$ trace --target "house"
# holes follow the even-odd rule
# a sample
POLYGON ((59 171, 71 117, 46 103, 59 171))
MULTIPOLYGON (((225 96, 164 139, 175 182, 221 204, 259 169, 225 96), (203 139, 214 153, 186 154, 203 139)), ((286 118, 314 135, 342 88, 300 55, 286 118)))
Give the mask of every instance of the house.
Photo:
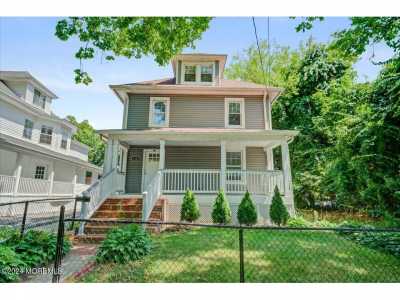
POLYGON ((119 199, 134 198, 142 202, 142 220, 148 220, 156 204, 162 206, 163 220, 170 221, 178 221, 181 202, 185 189, 191 189, 197 195, 203 222, 209 222, 213 202, 219 189, 223 189, 226 193, 235 217, 238 205, 247 189, 250 192, 259 212, 259 223, 268 223, 268 212, 274 188, 278 186, 290 213, 294 213, 292 180, 288 145, 297 134, 295 130, 273 130, 271 119, 271 107, 281 93, 281 89, 248 82, 224 79, 224 70, 227 56, 212 54, 180 54, 172 60, 173 77, 162 79, 110 86, 123 105, 123 129, 110 129, 98 131, 107 142, 103 181, 115 176, 114 182, 119 182, 93 204, 93 209, 98 208, 106 197, 113 198, 114 203, 119 199), (281 147, 281 162, 279 166, 274 166, 273 148, 281 147))
POLYGON ((0 71, 0 198, 37 196, 52 195, 74 195, 84 190, 98 179, 102 169, 88 162, 88 146, 71 139, 77 128, 65 119, 61 119, 52 112, 51 107, 52 101, 58 97, 28 72, 16 71, 0 71))

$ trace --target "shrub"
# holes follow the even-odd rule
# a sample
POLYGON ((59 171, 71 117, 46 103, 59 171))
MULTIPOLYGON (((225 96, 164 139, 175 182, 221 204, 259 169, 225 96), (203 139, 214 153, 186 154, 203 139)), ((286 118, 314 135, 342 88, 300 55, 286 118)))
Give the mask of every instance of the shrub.
POLYGON ((10 239, 12 239, 19 235, 19 231, 12 227, 6 226, 0 228, 0 243, 2 242, 6 242, 10 239))
POLYGON ((257 212, 255 207, 251 199, 250 195, 248 191, 247 190, 239 206, 237 214, 237 218, 240 224, 244 224, 249 226, 257 223, 257 212))
POLYGON ((116 228, 115 228, 108 232, 107 236, 100 246, 96 256, 97 262, 102 263, 106 262, 125 263, 129 261, 137 260, 151 252, 151 240, 147 232, 142 228, 135 224, 125 226, 116 228))
MULTIPOLYGON (((49 262, 55 258, 57 238, 55 234, 43 231, 34 231, 32 230, 25 233, 23 237, 21 238, 15 236, 7 242, 14 250, 25 264, 29 267, 37 267, 44 264, 49 262)), ((71 247, 71 243, 68 239, 64 239, 63 248, 63 256, 69 251, 71 247)))
POLYGON ((278 226, 287 224, 286 223, 289 218, 289 214, 286 207, 283 202, 281 195, 277 186, 275 186, 274 194, 270 208, 270 213, 269 211, 270 217, 272 222, 278 225, 278 226))
POLYGON ((229 204, 226 198, 223 190, 220 190, 216 198, 213 206, 212 217, 213 223, 224 224, 230 223, 231 221, 231 212, 229 204))
POLYGON ((290 227, 295 227, 300 228, 311 227, 312 225, 313 224, 302 217, 291 217, 293 218, 289 218, 289 219, 287 222, 287 226, 290 227))
POLYGON ((2 245, 0 245, 0 283, 10 282, 14 282, 18 281, 20 275, 16 272, 14 272, 10 269, 16 268, 21 269, 19 268, 24 268, 26 266, 25 264, 15 252, 12 248, 2 245))
POLYGON ((186 221, 191 222, 195 221, 200 217, 200 213, 199 206, 192 191, 188 189, 185 194, 183 200, 181 208, 181 213, 180 217, 181 221, 186 221))

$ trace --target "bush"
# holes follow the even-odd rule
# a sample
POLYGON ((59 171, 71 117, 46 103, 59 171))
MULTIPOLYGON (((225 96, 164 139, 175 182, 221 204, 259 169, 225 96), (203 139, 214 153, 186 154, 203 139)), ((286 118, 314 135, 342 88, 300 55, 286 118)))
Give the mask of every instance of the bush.
POLYGON ((240 224, 244 224, 249 226, 257 223, 257 212, 255 207, 251 199, 250 195, 248 191, 247 190, 239 206, 237 214, 237 218, 240 224))
POLYGON ((283 202, 281 195, 277 186, 275 186, 274 194, 270 208, 270 213, 269 211, 270 217, 272 222, 278 225, 278 226, 287 224, 286 223, 289 218, 289 214, 286 207, 283 202))
POLYGON ((199 206, 192 191, 188 189, 185 194, 183 200, 181 208, 181 213, 180 217, 181 221, 193 222, 197 220, 200 216, 200 213, 199 206))
POLYGON ((108 232, 106 239, 102 242, 96 255, 97 262, 102 263, 106 262, 125 263, 129 261, 137 260, 151 252, 151 240, 148 234, 144 229, 137 225, 134 224, 121 227, 115 228, 108 232))
POLYGON ((224 190, 220 190, 216 198, 213 206, 212 217, 213 223, 222 224, 226 224, 231 222, 231 212, 229 204, 227 200, 223 191, 224 190))
POLYGON ((12 227, 6 226, 0 228, 0 243, 3 242, 5 243, 6 242, 10 239, 13 239, 20 234, 19 231, 12 227))
POLYGON ((302 217, 291 217, 293 218, 289 218, 289 219, 287 222, 287 226, 290 227, 303 228, 307 227, 311 227, 312 225, 313 224, 302 217))
POLYGON ((16 268, 20 269, 25 267, 26 265, 25 264, 15 252, 12 248, 2 245, 0 245, 0 283, 13 282, 15 282, 19 280, 19 274, 16 272, 14 272, 10 269, 16 268))
MULTIPOLYGON (((23 262, 29 267, 37 267, 42 265, 51 261, 55 258, 56 252, 56 248, 57 238, 55 234, 43 231, 34 231, 32 230, 25 233, 23 237, 15 236, 8 240, 7 244, 15 251, 23 262)), ((63 255, 69 252, 71 247, 71 243, 68 239, 64 239, 63 248, 63 255)))

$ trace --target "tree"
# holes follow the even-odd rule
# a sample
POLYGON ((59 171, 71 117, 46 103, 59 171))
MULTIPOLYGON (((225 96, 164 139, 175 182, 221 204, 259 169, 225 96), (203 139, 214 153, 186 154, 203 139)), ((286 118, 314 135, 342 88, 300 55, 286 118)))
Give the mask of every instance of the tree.
POLYGON ((289 214, 286 207, 283 202, 282 197, 277 186, 275 186, 274 192, 274 196, 273 196, 269 214, 270 214, 271 221, 279 226, 281 225, 285 225, 286 224, 288 219, 289 219, 289 214))
POLYGON ((73 135, 72 139, 89 146, 88 160, 92 163, 99 166, 103 165, 104 159, 105 145, 98 134, 96 133, 94 128, 89 124, 88 120, 85 120, 79 123, 74 116, 67 116, 67 120, 75 126, 77 127, 77 132, 73 135))
POLYGON ((240 224, 244 224, 248 226, 249 226, 253 225, 257 223, 257 212, 256 208, 253 203, 249 193, 247 190, 239 206, 237 214, 237 218, 240 224))
POLYGON ((222 224, 226 224, 231 222, 231 212, 229 204, 226 198, 223 190, 220 190, 216 198, 213 206, 212 217, 213 223, 222 224))
POLYGON ((94 58, 96 50, 100 51, 107 61, 113 61, 117 55, 129 58, 133 57, 137 59, 143 56, 154 56, 156 62, 161 65, 168 63, 172 57, 181 52, 184 48, 189 47, 194 48, 194 41, 199 39, 204 31, 208 29, 211 18, 207 17, 71 17, 57 22, 55 35, 62 41, 66 41, 73 37, 77 37, 82 44, 78 51, 75 53, 75 57, 80 60, 80 68, 74 70, 76 83, 90 84, 92 80, 88 73, 82 70, 82 60, 89 60, 94 58))
POLYGON ((181 221, 193 222, 197 220, 200 216, 200 213, 199 206, 192 191, 188 189, 185 193, 182 204, 181 209, 181 215, 180 217, 181 221))

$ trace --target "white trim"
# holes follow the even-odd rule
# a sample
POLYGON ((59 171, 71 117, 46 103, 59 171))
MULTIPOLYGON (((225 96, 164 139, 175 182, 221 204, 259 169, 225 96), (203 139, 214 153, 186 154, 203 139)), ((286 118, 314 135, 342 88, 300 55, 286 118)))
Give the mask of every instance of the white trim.
POLYGON ((156 148, 149 148, 147 149, 143 149, 142 167, 142 172, 141 187, 141 191, 144 191, 144 176, 146 159, 147 155, 146 154, 151 152, 160 153, 160 150, 156 148))
POLYGON ((225 128, 245 128, 245 103, 244 98, 225 98, 225 109, 224 113, 225 117, 225 128), (241 124, 239 125, 229 125, 229 104, 231 103, 239 103, 240 105, 240 117, 241 124))
POLYGON ((149 127, 159 127, 157 128, 164 127, 169 127, 169 120, 170 102, 170 98, 168 97, 150 97, 150 101, 149 116, 149 127), (158 124, 154 124, 153 122, 154 104, 157 102, 163 102, 165 105, 165 124, 162 125, 158 124))
POLYGON ((181 84, 186 85, 197 85, 214 86, 216 82, 215 73, 215 62, 211 61, 213 62, 182 62, 181 65, 181 84), (212 81, 210 82, 202 82, 201 79, 201 67, 204 66, 212 66, 212 81), (185 81, 185 67, 188 66, 195 66, 196 71, 195 76, 195 81, 185 81))

